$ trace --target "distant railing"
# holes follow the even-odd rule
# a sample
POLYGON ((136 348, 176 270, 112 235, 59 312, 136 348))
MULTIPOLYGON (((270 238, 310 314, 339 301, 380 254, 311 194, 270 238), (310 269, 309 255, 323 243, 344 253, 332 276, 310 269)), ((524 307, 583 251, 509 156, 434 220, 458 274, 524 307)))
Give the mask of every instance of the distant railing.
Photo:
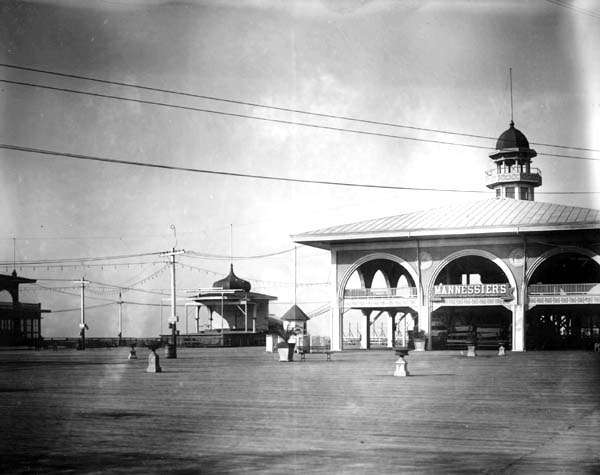
POLYGON ((345 289, 344 294, 344 298, 390 298, 394 297, 409 298, 413 298, 417 296, 417 287, 401 287, 399 288, 379 288, 369 289, 365 288, 357 289, 345 289))
POLYGON ((486 184, 499 183, 507 183, 521 181, 541 185, 542 181, 542 176, 539 170, 533 167, 530 172, 515 170, 508 171, 508 169, 502 169, 499 171, 496 169, 486 171, 486 184))
POLYGON ((496 168, 487 170, 485 173, 488 177, 493 175, 502 174, 511 174, 516 173, 538 175, 543 175, 540 169, 531 166, 529 172, 524 168, 519 170, 518 166, 514 166, 509 169, 508 167, 503 167, 499 170, 496 168))
POLYGON ((27 311, 38 311, 42 308, 40 303, 25 303, 19 302, 16 306, 11 302, 0 302, 0 309, 3 310, 13 310, 11 309, 19 310, 19 309, 27 311))
POLYGON ((536 284, 528 286, 528 295, 549 295, 553 296, 570 295, 580 294, 591 295, 600 295, 600 283, 579 283, 575 284, 536 284))

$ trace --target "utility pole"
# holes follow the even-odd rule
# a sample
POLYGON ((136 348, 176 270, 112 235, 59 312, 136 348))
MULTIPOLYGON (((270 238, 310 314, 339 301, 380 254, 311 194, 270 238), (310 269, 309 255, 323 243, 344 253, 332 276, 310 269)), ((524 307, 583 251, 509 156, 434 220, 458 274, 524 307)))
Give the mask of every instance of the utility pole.
POLYGON ((171 271, 171 315, 168 320, 172 332, 171 337, 171 342, 168 347, 167 358, 177 358, 177 331, 176 326, 178 319, 176 309, 176 255, 185 253, 185 250, 177 250, 174 246, 171 251, 165 252, 160 256, 170 257, 171 271))
POLYGON ((123 311, 122 307, 123 303, 121 291, 119 291, 119 302, 118 300, 119 308, 119 331, 118 335, 119 341, 119 347, 121 342, 122 337, 123 325, 123 311))
POLYGON ((83 277, 78 281, 73 282, 79 284, 80 284, 80 304, 81 308, 79 328, 80 328, 80 338, 81 336, 80 345, 80 349, 85 351, 85 333, 87 329, 89 329, 85 321, 85 286, 91 282, 87 281, 83 277))

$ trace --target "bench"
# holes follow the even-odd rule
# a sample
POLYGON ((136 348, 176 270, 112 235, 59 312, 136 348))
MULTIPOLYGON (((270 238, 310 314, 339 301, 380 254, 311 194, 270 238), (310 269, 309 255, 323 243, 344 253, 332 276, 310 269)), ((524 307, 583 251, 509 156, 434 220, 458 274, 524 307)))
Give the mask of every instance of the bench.
POLYGON ((305 360, 307 354, 323 354, 326 356, 326 360, 330 362, 332 351, 327 347, 310 347, 310 349, 300 348, 298 349, 298 353, 300 356, 300 360, 303 361, 305 360))

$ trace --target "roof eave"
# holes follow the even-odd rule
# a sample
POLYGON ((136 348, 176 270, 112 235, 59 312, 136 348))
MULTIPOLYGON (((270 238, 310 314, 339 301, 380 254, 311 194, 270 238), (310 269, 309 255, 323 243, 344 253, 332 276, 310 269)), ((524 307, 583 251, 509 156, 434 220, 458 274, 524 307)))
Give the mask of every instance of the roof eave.
POLYGON ((349 241, 380 240, 391 240, 433 237, 444 237, 478 235, 518 234, 539 232, 558 231, 575 231, 600 229, 600 223, 595 222, 591 223, 581 223, 554 225, 550 224, 540 225, 507 226, 491 227, 463 228, 453 228, 430 230, 419 230, 383 232, 349 233, 319 234, 304 234, 292 236, 293 242, 325 249, 330 247, 326 243, 349 241))

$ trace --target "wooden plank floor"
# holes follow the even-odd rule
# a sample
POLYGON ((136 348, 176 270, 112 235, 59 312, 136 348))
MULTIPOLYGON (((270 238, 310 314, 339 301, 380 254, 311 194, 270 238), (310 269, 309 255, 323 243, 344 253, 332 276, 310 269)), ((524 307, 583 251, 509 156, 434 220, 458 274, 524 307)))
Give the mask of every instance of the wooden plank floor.
POLYGON ((0 351, 0 439, 2 472, 139 473, 393 473, 418 472, 441 473, 600 473, 600 355, 586 352, 532 352, 499 358, 490 352, 473 359, 449 352, 412 353, 408 358, 410 378, 393 377, 395 354, 385 351, 335 353, 330 363, 321 355, 308 355, 305 362, 281 363, 260 348, 183 349, 176 360, 160 359, 164 373, 145 373, 147 350, 139 349, 140 360, 127 361, 127 347, 84 351, 0 351))

